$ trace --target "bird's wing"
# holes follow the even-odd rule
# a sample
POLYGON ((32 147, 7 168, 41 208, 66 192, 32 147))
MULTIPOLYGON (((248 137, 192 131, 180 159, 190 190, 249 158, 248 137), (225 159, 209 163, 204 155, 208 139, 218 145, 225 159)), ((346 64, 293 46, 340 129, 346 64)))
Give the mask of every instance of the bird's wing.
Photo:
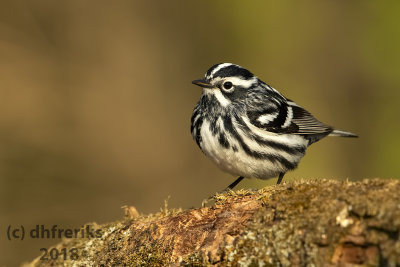
POLYGON ((292 123, 296 125, 297 125, 298 129, 296 133, 297 134, 325 134, 332 132, 333 128, 319 121, 307 111, 295 103, 291 101, 288 101, 288 105, 292 108, 293 114, 292 123))
POLYGON ((252 107, 254 107, 247 110, 247 115, 251 123, 258 128, 277 133, 286 133, 302 135, 325 135, 330 133, 333 129, 329 126, 324 124, 316 119, 307 111, 293 102, 289 100, 282 101, 282 99, 271 98, 263 103, 253 103, 252 107))

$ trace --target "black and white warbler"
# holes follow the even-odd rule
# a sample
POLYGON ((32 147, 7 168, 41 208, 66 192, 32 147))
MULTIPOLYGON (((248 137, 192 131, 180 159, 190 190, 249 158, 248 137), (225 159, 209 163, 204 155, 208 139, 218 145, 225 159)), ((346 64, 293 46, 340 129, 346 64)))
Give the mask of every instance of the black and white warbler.
POLYGON ((213 66, 209 69, 202 80, 196 80, 191 83, 204 88, 201 98, 194 109, 191 119, 191 133, 198 146, 218 167, 227 172, 239 176, 228 188, 233 189, 244 177, 251 178, 267 179, 279 176, 277 183, 281 182, 285 173, 296 168, 300 160, 304 155, 308 146, 327 136, 358 137, 353 133, 337 130, 317 120, 307 111, 292 101, 286 98, 275 89, 262 81, 245 68, 231 63, 221 63, 213 66))

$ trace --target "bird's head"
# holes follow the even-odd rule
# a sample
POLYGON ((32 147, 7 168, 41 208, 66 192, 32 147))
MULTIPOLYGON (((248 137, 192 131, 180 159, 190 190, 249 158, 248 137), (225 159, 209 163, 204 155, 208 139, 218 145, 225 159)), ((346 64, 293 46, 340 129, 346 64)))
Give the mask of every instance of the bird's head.
POLYGON ((240 66, 230 63, 221 63, 213 66, 206 72, 204 79, 198 80, 194 80, 192 83, 203 88, 203 93, 214 95, 221 105, 225 107, 232 103, 236 103, 245 100, 247 94, 250 89, 256 87, 260 81, 250 71, 240 66))

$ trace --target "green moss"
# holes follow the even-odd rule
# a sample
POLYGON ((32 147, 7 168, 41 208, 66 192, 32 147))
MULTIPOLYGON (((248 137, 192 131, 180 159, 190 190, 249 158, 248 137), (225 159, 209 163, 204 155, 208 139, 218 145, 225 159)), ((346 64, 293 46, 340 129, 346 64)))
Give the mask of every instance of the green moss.
MULTIPOLYGON (((164 229, 163 222, 179 217, 182 211, 168 209, 167 203, 159 213, 131 218, 101 226, 93 224, 94 228, 101 229, 102 234, 101 238, 66 240, 56 247, 77 248, 85 254, 78 260, 70 261, 47 262, 48 266, 57 265, 90 265, 165 266, 178 264, 185 266, 318 266, 349 261, 360 261, 359 266, 400 265, 400 181, 376 180, 354 182, 327 180, 290 182, 282 185, 267 187, 258 191, 244 190, 232 191, 214 196, 215 203, 209 208, 198 210, 197 216, 221 209, 232 203, 243 205, 241 201, 245 199, 258 202, 251 218, 241 229, 240 233, 232 235, 233 241, 222 241, 212 257, 209 257, 209 252, 199 249, 178 257, 176 261, 172 261, 174 248, 175 237, 168 241, 157 238, 164 229), (345 249, 352 249, 361 253, 359 258, 351 259, 345 249)), ((46 265, 36 259, 31 265, 38 266, 46 265)))
MULTIPOLYGON (((245 230, 235 244, 222 247, 223 262, 229 266, 291 266, 295 264, 311 266, 321 266, 331 261, 335 251, 335 246, 330 245, 340 243, 341 238, 347 234, 366 235, 366 243, 378 245, 389 235, 381 232, 394 231, 388 234, 395 240, 400 233, 399 186, 398 181, 371 180, 355 183, 343 181, 322 180, 320 181, 299 181, 282 185, 265 188, 257 192, 245 191, 239 193, 244 194, 257 194, 263 204, 261 209, 253 216, 253 220, 248 223, 245 230), (368 225, 375 224, 381 230, 373 230, 367 231, 368 225), (350 231, 361 231, 354 234, 350 231), (375 221, 371 219, 377 217, 375 221), (395 186, 391 187, 388 183, 395 186)), ((398 250, 388 247, 379 247, 383 254, 396 254, 392 258, 392 262, 399 264, 399 250, 400 243, 398 239, 392 245, 398 250)), ((217 203, 223 204, 225 200, 237 194, 232 192, 221 196, 217 196, 217 203)), ((372 266, 380 260, 372 259, 372 266)))

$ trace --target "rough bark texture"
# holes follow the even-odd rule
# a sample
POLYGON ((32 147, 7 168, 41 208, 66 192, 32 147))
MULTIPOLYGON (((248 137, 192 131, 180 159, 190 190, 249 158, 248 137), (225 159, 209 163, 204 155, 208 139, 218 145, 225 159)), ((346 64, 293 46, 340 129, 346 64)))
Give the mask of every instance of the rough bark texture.
POLYGON ((101 229, 102 237, 89 239, 67 240, 55 246, 57 248, 76 248, 79 252, 79 259, 60 259, 53 261, 42 261, 38 258, 28 265, 33 266, 72 266, 112 266, 167 266, 172 265, 207 266, 211 265, 220 266, 400 266, 400 182, 396 180, 376 180, 357 182, 350 182, 329 180, 311 181, 300 181, 267 187, 258 191, 238 191, 216 196, 214 204, 209 207, 181 211, 165 209, 156 215, 139 216, 134 207, 126 207, 127 216, 124 220, 100 226, 92 225, 97 229, 101 229))

